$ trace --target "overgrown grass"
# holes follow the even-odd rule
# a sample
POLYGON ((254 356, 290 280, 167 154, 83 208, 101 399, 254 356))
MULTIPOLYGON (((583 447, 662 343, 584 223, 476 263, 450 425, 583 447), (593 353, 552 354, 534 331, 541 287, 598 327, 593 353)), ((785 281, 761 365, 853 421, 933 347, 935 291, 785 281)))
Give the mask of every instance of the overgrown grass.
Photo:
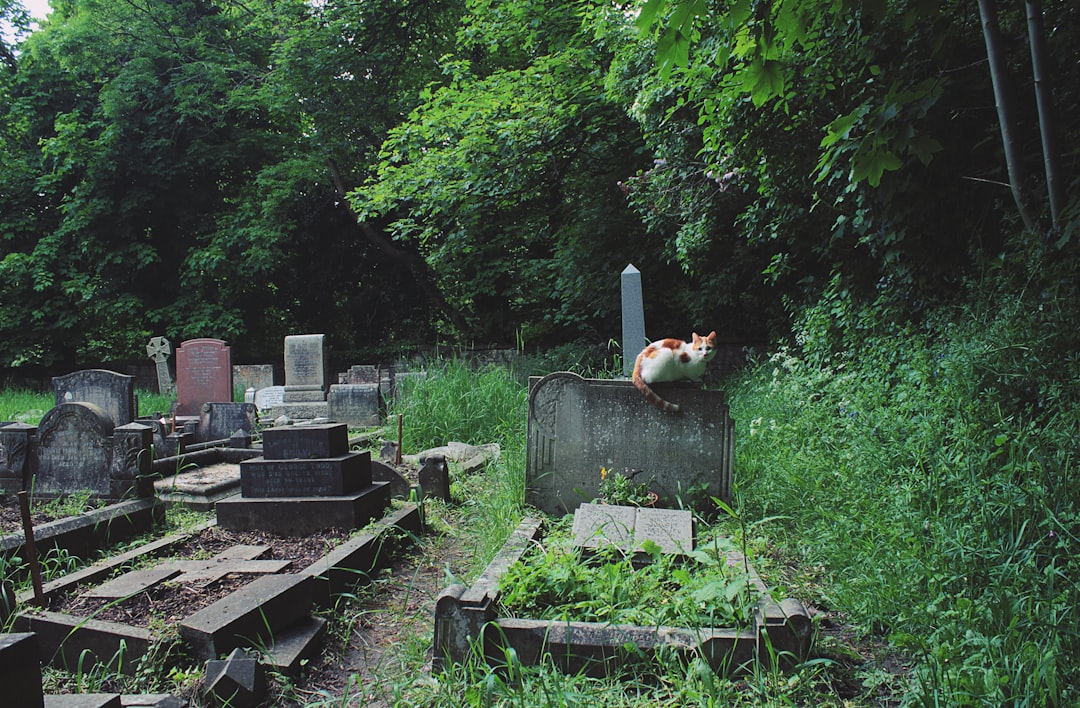
MULTIPOLYGON (((37 425, 47 412, 54 407, 54 398, 52 394, 22 389, 7 389, 0 392, 0 421, 14 421, 37 425)), ((139 403, 139 415, 151 415, 157 412, 166 413, 171 410, 175 397, 144 390, 140 390, 135 393, 139 403)))
POLYGON ((919 662, 903 701, 913 705, 1071 705, 1080 700, 1075 656, 1080 649, 1080 559, 1080 486, 1074 468, 1080 429, 1080 357, 1077 353, 1078 310, 1074 294, 1040 290, 986 295, 986 305, 938 315, 923 328, 877 326, 879 334, 861 337, 847 352, 814 344, 829 323, 809 317, 801 349, 785 349, 736 378, 728 389, 733 414, 740 422, 736 460, 737 500, 745 514, 788 516, 781 544, 806 567, 822 567, 817 603, 847 614, 867 632, 882 635, 914 652, 919 662))

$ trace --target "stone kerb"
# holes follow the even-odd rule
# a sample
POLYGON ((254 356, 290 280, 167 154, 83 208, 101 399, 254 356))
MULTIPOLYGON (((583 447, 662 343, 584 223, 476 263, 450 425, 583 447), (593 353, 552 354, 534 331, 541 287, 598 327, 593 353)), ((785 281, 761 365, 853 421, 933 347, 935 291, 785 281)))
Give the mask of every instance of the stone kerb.
POLYGON ((682 406, 679 414, 666 413, 649 404, 630 381, 586 379, 572 373, 560 372, 530 381, 526 474, 526 502, 550 514, 571 513, 582 503, 598 497, 601 467, 615 474, 636 471, 635 481, 646 481, 662 502, 672 502, 677 498, 693 503, 692 494, 730 499, 733 455, 734 424, 721 391, 709 391, 690 384, 663 384, 653 387, 661 396, 682 406))
MULTIPOLYGON (((748 672, 756 661, 767 668, 776 664, 783 669, 805 659, 809 650, 811 629, 809 613, 798 600, 773 601, 766 587, 751 566, 750 582, 761 597, 750 627, 684 627, 620 625, 560 620, 543 620, 499 616, 499 583, 510 567, 521 558, 528 545, 540 536, 540 520, 525 517, 503 547, 472 586, 450 585, 437 599, 435 609, 433 663, 435 670, 466 661, 478 644, 483 647, 485 657, 493 667, 503 661, 511 648, 523 665, 537 665, 547 660, 564 673, 607 677, 625 672, 630 664, 647 663, 660 653, 704 658, 716 673, 737 676, 748 672)), ((728 554, 727 563, 742 566, 744 562, 740 554, 728 554)))

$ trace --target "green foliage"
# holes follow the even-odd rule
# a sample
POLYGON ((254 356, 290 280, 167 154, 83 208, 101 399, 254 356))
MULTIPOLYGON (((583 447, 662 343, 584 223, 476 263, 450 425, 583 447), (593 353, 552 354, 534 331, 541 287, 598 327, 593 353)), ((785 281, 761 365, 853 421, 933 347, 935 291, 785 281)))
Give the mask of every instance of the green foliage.
POLYGON ((738 497, 750 515, 784 514, 787 542, 800 562, 828 568, 828 591, 819 601, 845 612, 871 632, 885 632, 920 657, 909 699, 917 704, 1004 704, 1033 698, 1038 706, 1075 702, 1076 671, 1064 658, 1078 650, 1076 621, 1068 619, 1080 601, 1074 582, 1080 492, 1071 478, 1078 429, 1075 382, 1080 379, 1075 278, 1028 249, 1019 269, 1007 264, 976 285, 982 292, 971 307, 937 313, 922 327, 894 322, 879 308, 857 306, 838 290, 809 311, 800 331, 801 350, 783 349, 733 381, 728 390, 734 416, 748 423, 736 444, 738 497))
POLYGON ((650 503, 649 488, 649 483, 645 481, 632 481, 639 471, 635 470, 629 474, 625 474, 601 468, 600 473, 601 480, 598 486, 599 500, 608 504, 634 506, 644 506, 650 503))
POLYGON ((726 551, 736 549, 729 539, 699 529, 704 540, 685 562, 673 554, 663 554, 654 543, 647 562, 637 563, 634 557, 610 545, 586 555, 567 529, 571 516, 546 534, 542 542, 528 550, 500 580, 500 602, 510 616, 649 626, 711 627, 746 626, 760 597, 748 592, 749 580, 743 568, 726 564, 726 551))

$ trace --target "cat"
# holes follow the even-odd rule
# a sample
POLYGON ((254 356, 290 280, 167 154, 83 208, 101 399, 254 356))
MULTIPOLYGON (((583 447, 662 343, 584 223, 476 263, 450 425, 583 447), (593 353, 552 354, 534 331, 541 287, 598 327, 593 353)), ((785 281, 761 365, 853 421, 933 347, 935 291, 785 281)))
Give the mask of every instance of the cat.
POLYGON ((678 405, 664 400, 650 388, 649 384, 682 380, 701 381, 706 366, 716 353, 716 332, 712 331, 707 337, 701 337, 695 331, 691 342, 670 338, 652 342, 637 356, 633 372, 633 382, 649 402, 665 412, 678 413, 680 409, 678 405))

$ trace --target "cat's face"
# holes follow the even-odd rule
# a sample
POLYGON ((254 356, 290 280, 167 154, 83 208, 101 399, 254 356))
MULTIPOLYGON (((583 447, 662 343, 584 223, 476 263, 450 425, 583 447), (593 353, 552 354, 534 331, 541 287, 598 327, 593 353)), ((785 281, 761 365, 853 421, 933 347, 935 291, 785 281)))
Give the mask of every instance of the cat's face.
POLYGON ((706 337, 702 337, 696 333, 693 333, 692 348, 698 358, 708 362, 716 354, 716 334, 714 330, 706 337))

